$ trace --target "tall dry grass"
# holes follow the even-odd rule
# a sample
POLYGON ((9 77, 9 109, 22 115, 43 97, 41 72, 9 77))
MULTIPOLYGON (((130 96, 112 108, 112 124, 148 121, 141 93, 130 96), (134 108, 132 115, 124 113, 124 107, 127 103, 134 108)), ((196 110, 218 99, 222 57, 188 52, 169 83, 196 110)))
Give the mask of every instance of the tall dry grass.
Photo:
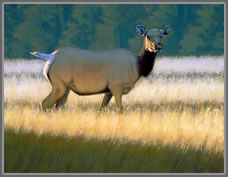
POLYGON ((188 111, 178 112, 173 111, 155 112, 133 110, 121 116, 113 112, 99 113, 95 111, 86 111, 86 112, 75 110, 64 110, 56 112, 43 113, 31 108, 27 107, 22 108, 16 105, 13 109, 6 108, 5 113, 5 127, 14 129, 17 131, 23 130, 27 132, 34 132, 39 135, 46 134, 57 135, 61 135, 63 134, 72 137, 78 137, 82 136, 89 139, 94 138, 100 140, 106 140, 110 139, 115 141, 124 142, 132 141, 135 142, 140 142, 143 144, 151 145, 159 143, 171 145, 176 144, 184 148, 189 147, 199 148, 203 146, 209 149, 215 149, 221 153, 224 149, 224 112, 216 110, 203 109, 197 114, 188 111))
MULTIPOLYGON (((199 79, 190 80, 184 79, 175 79, 170 81, 159 79, 149 80, 143 79, 138 82, 133 90, 127 95, 123 96, 123 104, 134 103, 142 103, 151 102, 155 104, 159 104, 163 102, 174 102, 179 101, 187 103, 194 103, 200 101, 206 101, 222 103, 224 102, 224 81, 220 80, 212 79, 205 80, 199 79)), ((4 101, 9 102, 17 100, 22 100, 33 103, 39 102, 46 97, 49 93, 51 89, 50 82, 42 78, 36 78, 29 76, 23 76, 18 78, 15 76, 4 79, 4 101)), ((101 102, 103 95, 83 96, 78 96, 73 93, 71 93, 68 100, 68 103, 86 103, 91 102, 96 103, 101 102)))
POLYGON ((51 88, 49 82, 40 75, 42 62, 35 63, 23 61, 20 66, 20 61, 13 62, 9 61, 5 62, 4 93, 4 122, 5 128, 11 128, 18 130, 33 131, 39 135, 45 133, 49 133, 54 135, 65 134, 68 136, 83 136, 87 138, 95 138, 100 140, 109 139, 122 142, 129 141, 136 141, 145 144, 154 144, 158 143, 169 144, 177 144, 183 147, 193 147, 197 148, 205 146, 209 149, 215 149, 221 153, 224 149, 224 61, 224 57, 212 58, 206 58, 199 58, 175 59, 165 58, 161 59, 156 63, 153 75, 148 79, 143 79, 139 81, 134 89, 129 94, 124 96, 123 101, 125 108, 125 115, 119 116, 114 110, 114 99, 111 103, 106 112, 99 113, 97 110, 102 99, 102 95, 88 96, 81 97, 74 94, 70 93, 65 109, 58 111, 52 111, 45 113, 39 111, 39 102, 47 96, 51 88), (184 71, 192 73, 196 72, 199 74, 189 76, 184 71))

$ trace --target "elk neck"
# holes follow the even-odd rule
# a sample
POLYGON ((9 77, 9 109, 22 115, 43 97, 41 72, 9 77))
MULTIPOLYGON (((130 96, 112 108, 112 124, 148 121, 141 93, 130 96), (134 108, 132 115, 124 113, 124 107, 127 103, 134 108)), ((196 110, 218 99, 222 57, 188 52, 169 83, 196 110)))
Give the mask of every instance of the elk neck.
POLYGON ((145 50, 144 46, 141 51, 137 57, 137 61, 138 67, 139 77, 142 76, 143 76, 147 77, 150 73, 152 70, 154 65, 155 59, 157 53, 153 52, 148 52, 150 51, 145 50))

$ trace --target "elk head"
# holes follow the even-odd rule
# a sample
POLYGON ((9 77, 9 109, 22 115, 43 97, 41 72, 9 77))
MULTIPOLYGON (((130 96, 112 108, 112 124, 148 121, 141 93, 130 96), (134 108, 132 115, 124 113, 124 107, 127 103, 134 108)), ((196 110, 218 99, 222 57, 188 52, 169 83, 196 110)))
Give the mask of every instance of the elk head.
POLYGON ((163 28, 159 30, 157 29, 150 29, 147 31, 145 27, 141 25, 137 25, 136 30, 137 28, 137 31, 140 36, 144 36, 144 49, 147 51, 156 53, 161 51, 163 48, 163 43, 162 45, 161 41, 163 35, 167 35, 171 30, 171 28, 170 26, 166 26, 163 28))

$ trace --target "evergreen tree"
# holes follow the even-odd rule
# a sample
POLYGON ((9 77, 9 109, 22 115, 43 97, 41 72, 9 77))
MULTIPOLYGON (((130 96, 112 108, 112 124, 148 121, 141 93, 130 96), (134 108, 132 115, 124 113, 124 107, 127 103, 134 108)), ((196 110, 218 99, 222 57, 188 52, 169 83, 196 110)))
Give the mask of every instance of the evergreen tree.
POLYGON ((61 14, 61 8, 56 5, 27 5, 28 6, 24 11, 24 17, 22 22, 18 25, 13 33, 13 38, 14 42, 11 44, 14 51, 13 57, 30 57, 29 51, 37 50, 48 53, 53 51, 56 47, 57 42, 61 32, 59 14, 61 14))
POLYGON ((61 38, 59 42, 59 46, 64 46, 77 47, 81 48, 88 49, 90 44, 93 40, 93 37, 95 32, 96 24, 99 20, 99 6, 95 5, 74 5, 72 9, 72 13, 66 24, 66 27, 61 38))
POLYGON ((5 57, 8 56, 14 57, 10 54, 13 54, 14 52, 14 48, 13 50, 12 43, 14 42, 13 33, 16 30, 17 24, 18 26, 23 19, 24 18, 23 13, 25 7, 24 6, 20 6, 12 4, 5 4, 4 7, 4 51, 5 49, 4 53, 5 57))
POLYGON ((196 16, 196 23, 195 23, 188 25, 188 29, 184 37, 180 42, 180 43, 182 47, 181 53, 183 54, 192 55, 197 55, 201 54, 205 55, 212 54, 223 54, 224 40, 224 9, 223 5, 201 5, 199 9, 195 12, 196 16))
POLYGON ((95 25, 97 26, 94 28, 95 32, 96 32, 90 47, 91 49, 96 50, 108 49, 120 47, 120 32, 119 25, 121 18, 121 13, 118 8, 119 8, 119 5, 101 5, 101 13, 100 18, 101 22, 95 25))

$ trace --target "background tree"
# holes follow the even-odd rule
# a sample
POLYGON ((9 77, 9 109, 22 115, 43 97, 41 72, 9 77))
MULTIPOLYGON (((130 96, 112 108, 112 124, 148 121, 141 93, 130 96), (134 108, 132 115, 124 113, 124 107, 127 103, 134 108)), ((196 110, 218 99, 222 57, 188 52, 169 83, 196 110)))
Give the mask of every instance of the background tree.
POLYGON ((72 7, 70 14, 71 14, 66 24, 66 28, 64 30, 59 42, 59 46, 65 46, 78 47, 88 49, 90 44, 94 40, 94 36, 96 27, 96 23, 98 23, 99 19, 100 7, 96 5, 76 5, 72 7))
POLYGON ((121 9, 118 8, 121 8, 117 5, 102 5, 101 8, 100 21, 101 19, 100 23, 97 24, 94 29, 95 30, 95 34, 94 38, 90 47, 95 50, 105 49, 109 49, 117 47, 120 47, 120 28, 119 30, 120 24, 119 26, 121 19, 121 9))
POLYGON ((15 5, 11 4, 13 5, 5 5, 4 10, 4 17, 5 15, 4 24, 4 48, 5 56, 13 56, 15 50, 14 49, 12 44, 14 43, 14 39, 13 35, 17 27, 20 23, 23 20, 24 16, 23 12, 25 8, 25 6, 21 6, 15 5))
POLYGON ((207 55, 209 50, 210 54, 218 55, 222 53, 223 53, 224 43, 224 7, 215 5, 200 5, 200 7, 196 10, 195 14, 196 14, 195 22, 187 26, 187 32, 184 37, 180 42, 181 46, 182 46, 181 53, 181 54, 190 55, 207 55), (185 45, 188 44, 190 45, 185 45))
POLYGON ((61 7, 56 5, 49 5, 26 5, 24 9, 23 17, 19 23, 15 28, 15 31, 12 32, 13 41, 10 46, 12 47, 13 51, 10 55, 13 57, 30 57, 28 52, 32 50, 37 50, 48 53, 53 51, 55 49, 61 33, 61 28, 60 19, 62 11, 61 7))

